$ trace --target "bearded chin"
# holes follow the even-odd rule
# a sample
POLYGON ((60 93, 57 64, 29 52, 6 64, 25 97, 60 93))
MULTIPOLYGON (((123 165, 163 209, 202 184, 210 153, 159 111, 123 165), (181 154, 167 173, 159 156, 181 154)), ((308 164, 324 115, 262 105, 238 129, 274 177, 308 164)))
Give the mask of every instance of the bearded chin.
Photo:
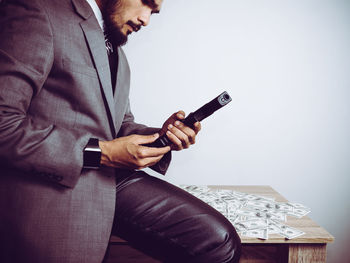
POLYGON ((105 34, 108 39, 116 46, 122 46, 126 44, 128 39, 129 38, 120 31, 121 30, 112 24, 109 26, 108 27, 105 20, 105 34))
POLYGON ((127 36, 122 33, 120 28, 114 23, 112 19, 114 11, 117 7, 118 9, 118 4, 120 0, 115 0, 117 1, 106 1, 106 3, 103 8, 102 13, 103 18, 104 22, 104 31, 105 35, 108 39, 110 41, 116 46, 121 46, 126 44, 128 39, 128 36, 127 36))

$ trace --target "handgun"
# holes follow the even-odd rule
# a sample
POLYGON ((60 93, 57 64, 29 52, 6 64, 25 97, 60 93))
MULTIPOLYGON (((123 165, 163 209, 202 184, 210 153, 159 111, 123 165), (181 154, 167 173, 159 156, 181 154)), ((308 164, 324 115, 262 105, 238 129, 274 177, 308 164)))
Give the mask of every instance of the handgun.
MULTIPOLYGON (((187 126, 193 128, 194 123, 201 121, 214 113, 214 112, 228 104, 228 103, 232 101, 232 99, 229 94, 225 91, 224 92, 195 111, 190 113, 182 122, 187 126)), ((170 145, 172 143, 166 135, 165 134, 161 136, 158 139, 152 143, 146 145, 144 146, 151 147, 164 147, 170 145)))

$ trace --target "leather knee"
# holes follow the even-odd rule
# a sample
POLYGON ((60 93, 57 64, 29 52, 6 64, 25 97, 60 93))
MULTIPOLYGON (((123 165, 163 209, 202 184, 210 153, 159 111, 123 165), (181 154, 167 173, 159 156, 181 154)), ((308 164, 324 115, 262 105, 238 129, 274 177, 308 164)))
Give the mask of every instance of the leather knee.
POLYGON ((201 243, 201 248, 190 262, 203 263, 207 262, 210 263, 234 263, 238 262, 241 254, 241 241, 235 229, 229 221, 220 214, 208 220, 208 218, 204 221, 206 221, 203 225, 203 240, 201 243))

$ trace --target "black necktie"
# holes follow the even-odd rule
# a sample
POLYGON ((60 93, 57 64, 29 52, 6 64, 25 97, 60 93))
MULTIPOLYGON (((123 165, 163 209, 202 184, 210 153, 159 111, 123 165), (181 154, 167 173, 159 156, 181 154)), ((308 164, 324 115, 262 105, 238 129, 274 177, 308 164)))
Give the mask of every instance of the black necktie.
POLYGON ((112 42, 107 39, 109 38, 105 38, 105 42, 108 56, 110 69, 111 77, 111 81, 113 93, 114 95, 115 90, 117 74, 118 57, 118 53, 116 48, 115 47, 112 43, 112 42))

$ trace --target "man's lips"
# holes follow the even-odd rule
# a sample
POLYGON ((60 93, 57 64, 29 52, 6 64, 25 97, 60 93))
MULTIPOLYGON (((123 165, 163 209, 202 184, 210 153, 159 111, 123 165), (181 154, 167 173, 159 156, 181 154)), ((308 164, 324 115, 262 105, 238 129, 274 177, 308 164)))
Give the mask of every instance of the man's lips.
POLYGON ((136 32, 140 30, 141 26, 142 25, 137 25, 131 22, 128 22, 127 25, 129 25, 134 33, 135 32, 136 32))

